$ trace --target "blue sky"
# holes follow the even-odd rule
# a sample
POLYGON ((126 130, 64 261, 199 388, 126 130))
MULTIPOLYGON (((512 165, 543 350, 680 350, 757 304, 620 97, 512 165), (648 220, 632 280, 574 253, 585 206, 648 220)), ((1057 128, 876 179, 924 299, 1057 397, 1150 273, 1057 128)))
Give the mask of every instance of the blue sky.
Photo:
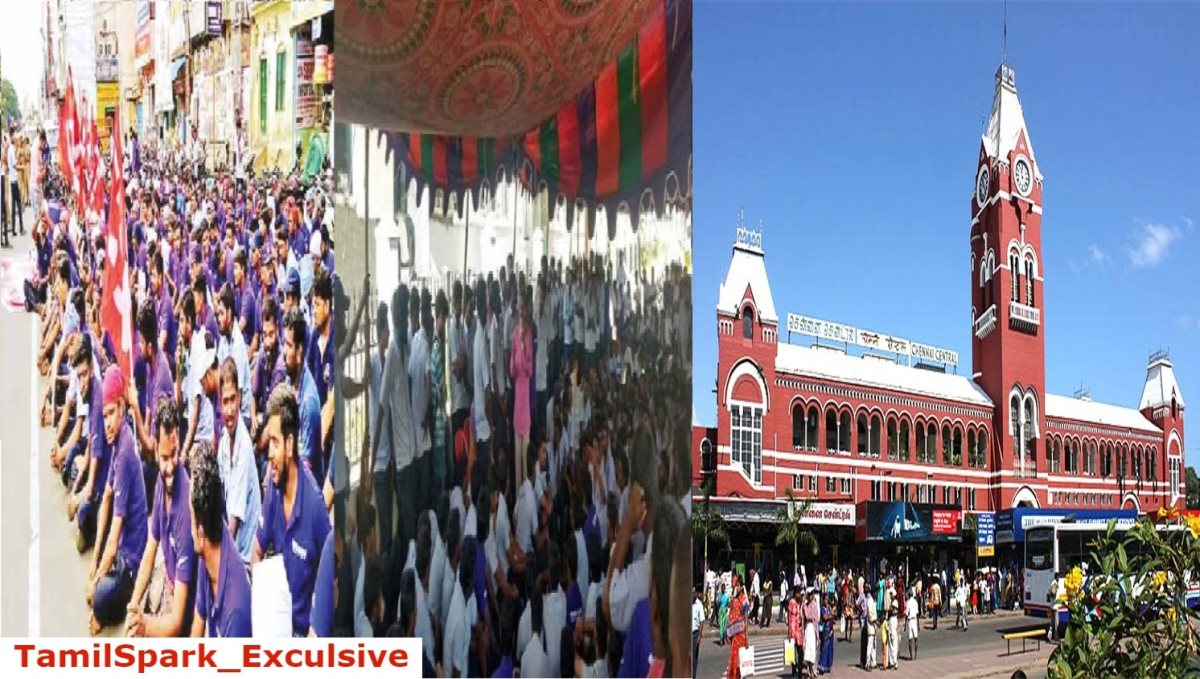
MULTIPOLYGON (((1001 50, 1003 3, 866 4, 732 3, 699 1, 694 16, 695 293, 694 402, 698 422, 714 423, 716 354, 715 307, 720 282, 728 267, 738 209, 752 227, 762 222, 767 268, 777 309, 863 327, 959 351, 962 372, 970 370, 969 207, 979 141, 990 108, 1001 50)), ((1009 4, 1008 54, 1039 165, 1045 175, 1043 233, 1047 390, 1068 395, 1083 384, 1096 400, 1137 407, 1149 351, 1169 347, 1185 399, 1200 410, 1200 61, 1200 4, 1009 4)), ((1187 437, 1188 464, 1200 462, 1200 429, 1187 437)))

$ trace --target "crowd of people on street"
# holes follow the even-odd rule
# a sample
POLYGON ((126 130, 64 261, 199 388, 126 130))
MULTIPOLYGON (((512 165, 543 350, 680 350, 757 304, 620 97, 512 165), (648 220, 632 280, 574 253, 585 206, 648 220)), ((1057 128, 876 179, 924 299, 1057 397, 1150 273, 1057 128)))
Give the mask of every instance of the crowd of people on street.
POLYGON ((338 586, 352 610, 340 612, 335 627, 355 636, 417 636, 423 638, 423 676, 628 677, 687 676, 693 667, 683 614, 691 602, 690 475, 690 276, 676 264, 657 280, 599 255, 566 259, 543 258, 535 271, 516 270, 512 262, 486 275, 461 276, 439 290, 419 283, 400 285, 377 305, 369 366, 359 384, 348 378, 342 388, 347 399, 368 398, 369 428, 362 440, 361 484, 354 493, 351 556, 338 573, 338 586))
POLYGON ((693 619, 693 643, 698 646, 700 625, 716 628, 716 644, 730 646, 727 677, 739 678, 739 650, 748 645, 747 634, 754 628, 768 628, 772 621, 786 626, 787 660, 795 676, 809 677, 830 672, 834 665, 835 642, 853 643, 856 628, 859 632, 859 666, 865 669, 897 669, 902 636, 906 640, 909 660, 917 659, 922 618, 931 620, 927 630, 937 630, 939 618, 955 613, 955 629, 967 630, 971 615, 992 615, 998 610, 1019 609, 1020 575, 1018 569, 981 568, 972 573, 960 568, 915 568, 907 572, 903 565, 884 561, 875 568, 873 578, 862 568, 826 566, 810 578, 802 565, 789 576, 782 569, 776 578, 769 577, 761 566, 747 572, 706 568, 702 588, 697 589, 700 619, 693 619))
POLYGON ((331 209, 323 197, 322 176, 306 182, 298 175, 254 179, 245 168, 244 136, 238 135, 239 170, 210 173, 201 155, 159 163, 156 154, 143 154, 136 132, 129 130, 122 155, 109 164, 108 181, 124 180, 124 204, 115 204, 103 182, 80 193, 64 182, 42 135, 37 207, 32 228, 37 268, 25 287, 26 308, 41 319, 37 362, 46 386, 40 412, 41 424, 54 432, 46 461, 64 488, 64 527, 88 561, 85 592, 92 634, 108 627, 130 636, 331 635, 333 619, 334 489, 345 489, 346 464, 333 457, 336 321, 346 308, 338 302, 341 285, 335 276, 331 209), (254 629, 251 593, 260 561, 278 559, 291 602, 291 621, 274 620, 276 629, 254 629), (105 234, 111 218, 125 229, 130 304, 116 326, 102 321, 105 270, 115 259, 118 240, 105 234), (122 340, 131 338, 132 365, 122 370, 122 340))

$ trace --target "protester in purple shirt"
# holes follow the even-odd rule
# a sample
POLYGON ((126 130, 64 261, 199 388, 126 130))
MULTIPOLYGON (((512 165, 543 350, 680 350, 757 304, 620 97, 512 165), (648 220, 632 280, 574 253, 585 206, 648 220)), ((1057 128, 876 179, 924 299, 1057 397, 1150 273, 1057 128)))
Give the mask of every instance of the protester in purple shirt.
POLYGON ((192 457, 191 518, 191 534, 198 559, 195 614, 191 630, 191 637, 242 638, 252 636, 251 591, 248 573, 227 527, 224 509, 224 493, 215 452, 207 442, 199 442, 192 457))
POLYGON ((261 560, 270 549, 282 555, 285 571, 292 597, 292 620, 294 636, 307 636, 310 625, 310 614, 320 551, 331 528, 321 493, 313 476, 301 462, 299 450, 300 407, 292 387, 286 383, 276 386, 268 402, 266 431, 269 441, 270 472, 264 495, 262 512, 251 565, 261 560))
POLYGON ((106 372, 103 383, 104 423, 105 438, 112 451, 112 465, 99 516, 97 534, 105 536, 104 544, 95 550, 87 590, 87 599, 92 612, 89 624, 92 633, 96 635, 103 626, 121 621, 132 594, 134 582, 145 548, 147 537, 147 506, 141 465, 135 449, 133 435, 125 420, 127 391, 124 378, 119 367, 111 365, 106 372), (107 520, 111 506, 111 521, 107 520))
POLYGON ((234 257, 233 279, 233 285, 235 293, 234 310, 238 325, 247 348, 251 347, 256 328, 256 322, 257 300, 252 286, 247 278, 247 260, 248 256, 246 250, 239 248, 234 257))
POLYGON ((150 523, 150 534, 137 575, 125 624, 126 637, 178 637, 190 633, 195 596, 196 551, 193 543, 190 500, 191 496, 189 476, 179 459, 179 419, 177 406, 168 395, 156 401, 155 418, 157 424, 156 449, 157 477, 150 523), (150 583, 156 557, 160 550, 167 583, 164 600, 158 611, 148 610, 144 599, 150 583))
POLYGON ((169 356, 174 356, 177 342, 178 326, 173 301, 163 274, 162 254, 158 252, 150 261, 150 285, 151 299, 155 299, 159 332, 158 338, 160 347, 169 356))

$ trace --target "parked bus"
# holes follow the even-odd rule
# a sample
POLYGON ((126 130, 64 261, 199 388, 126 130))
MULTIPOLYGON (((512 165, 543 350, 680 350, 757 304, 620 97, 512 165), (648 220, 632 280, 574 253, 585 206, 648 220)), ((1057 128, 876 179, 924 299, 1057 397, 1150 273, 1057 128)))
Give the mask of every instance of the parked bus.
MULTIPOLYGON (((1093 553, 1099 541, 1106 535, 1107 525, 1062 523, 1025 529, 1024 608, 1026 615, 1048 619, 1056 612, 1058 625, 1066 625, 1069 621, 1069 612, 1064 606, 1055 607, 1057 592, 1050 589, 1057 573, 1064 578, 1077 565, 1093 573, 1099 572, 1093 553)), ((1186 594, 1186 605, 1190 608, 1200 607, 1200 582, 1192 578, 1186 594)), ((1113 535, 1120 538, 1129 528, 1118 524, 1113 535)), ((1179 526, 1159 528, 1161 530, 1178 530, 1179 526)), ((1127 549, 1127 556, 1131 558, 1137 554, 1127 549)))

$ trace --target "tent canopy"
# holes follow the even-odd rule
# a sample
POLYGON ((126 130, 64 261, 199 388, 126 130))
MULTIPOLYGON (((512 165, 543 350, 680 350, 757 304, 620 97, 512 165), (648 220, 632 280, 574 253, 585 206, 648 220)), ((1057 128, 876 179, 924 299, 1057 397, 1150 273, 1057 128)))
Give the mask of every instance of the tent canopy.
POLYGON ((488 137, 519 135, 540 124, 586 86, 629 44, 661 0, 508 0, 457 2, 438 0, 395 0, 379 3, 340 2, 335 5, 337 59, 337 113, 339 120, 385 130, 488 137))

